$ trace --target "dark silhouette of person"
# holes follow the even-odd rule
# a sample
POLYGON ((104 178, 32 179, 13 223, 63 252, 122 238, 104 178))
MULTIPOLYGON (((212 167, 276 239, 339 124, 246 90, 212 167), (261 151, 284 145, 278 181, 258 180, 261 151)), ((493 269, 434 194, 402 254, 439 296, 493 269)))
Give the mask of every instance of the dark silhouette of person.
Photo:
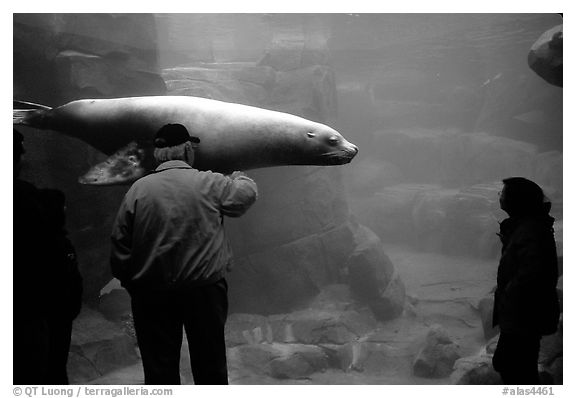
POLYGON ((72 243, 68 238, 65 226, 65 196, 62 191, 54 189, 40 189, 40 198, 45 207, 50 234, 48 238, 50 242, 50 250, 44 261, 45 265, 50 271, 49 278, 46 282, 50 287, 50 293, 46 300, 48 301, 47 314, 49 333, 48 379, 46 384, 57 384, 62 385, 69 384, 67 372, 67 363, 71 340, 73 320, 77 317, 80 312, 82 304, 82 278, 79 271, 76 253, 72 243))
POLYGON ((228 309, 227 286, 225 275, 232 263, 232 254, 223 228, 223 216, 238 217, 245 213, 258 197, 256 183, 238 171, 229 176, 218 173, 193 169, 195 151, 200 139, 190 136, 185 127, 179 124, 167 124, 156 133, 154 156, 159 165, 154 172, 136 181, 125 195, 117 215, 112 234, 111 266, 113 275, 119 279, 130 295, 135 330, 142 359, 146 384, 180 384, 180 353, 184 328, 188 341, 194 384, 228 384, 224 329, 228 309))
POLYGON ((47 311, 47 298, 49 294, 48 278, 49 274, 45 262, 45 257, 49 249, 46 238, 49 234, 46 212, 37 189, 33 184, 20 179, 20 171, 22 163, 22 157, 25 152, 23 144, 24 136, 15 129, 13 136, 14 164, 13 201, 13 384, 46 384, 48 380, 49 334, 47 311))
POLYGON ((549 215, 551 204, 547 202, 542 190, 536 183, 521 177, 503 179, 503 188, 500 194, 500 206, 510 216, 500 224, 500 236, 502 243, 502 254, 498 267, 493 316, 493 326, 500 326, 500 337, 492 360, 494 369, 501 374, 503 384, 539 384, 538 362, 541 336, 557 332, 560 310, 557 293, 558 269, 553 227, 554 219, 549 215))

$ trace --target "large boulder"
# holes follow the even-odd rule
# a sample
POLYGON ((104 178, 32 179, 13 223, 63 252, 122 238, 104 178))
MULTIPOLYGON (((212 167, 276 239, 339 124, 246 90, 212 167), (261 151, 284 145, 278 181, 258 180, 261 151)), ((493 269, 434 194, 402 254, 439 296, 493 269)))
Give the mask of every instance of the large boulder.
POLYGON ((456 135, 444 143, 445 160, 443 164, 443 172, 447 175, 446 179, 460 185, 470 185, 494 181, 498 181, 511 176, 524 176, 531 178, 533 174, 533 167, 537 150, 535 145, 523 141, 477 132, 475 133, 465 133, 456 135))
POLYGON ((498 227, 494 214, 495 201, 472 191, 448 189, 421 192, 415 200, 412 215, 417 242, 419 249, 455 255, 471 255, 479 257, 494 257, 498 252, 499 241, 497 237, 498 227))
POLYGON ((354 249, 353 232, 350 225, 345 224, 321 234, 313 234, 286 244, 270 248, 270 249, 238 258, 235 266, 228 275, 231 312, 243 312, 265 314, 288 312, 306 304, 316 296, 322 287, 337 282, 340 278, 343 262, 354 249))
POLYGON ((166 93, 166 87, 157 67, 157 42, 154 16, 149 14, 63 14, 57 23, 56 48, 54 59, 60 84, 67 92, 70 98, 109 98, 136 95, 162 95, 166 93))
POLYGON ((345 171, 349 186, 348 192, 353 193, 355 198, 370 196, 382 191, 384 188, 401 183, 404 178, 398 166, 388 161, 380 160, 372 156, 367 156, 354 161, 345 171))
POLYGON ((350 202, 351 210, 358 222, 366 226, 372 230, 385 242, 414 242, 414 231, 412 215, 414 203, 419 193, 437 189, 441 186, 428 184, 398 184, 387 187, 372 195, 366 195, 358 197, 351 197, 350 202))
POLYGON ((328 358, 324 352, 320 347, 312 345, 296 344, 285 344, 273 343, 271 344, 261 344, 241 345, 228 349, 227 355, 228 359, 229 367, 233 370, 239 369, 241 371, 270 376, 276 378, 283 379, 287 378, 294 379, 305 378, 316 372, 324 371, 328 366, 328 358))
POLYGON ((267 318, 265 316, 253 314, 235 313, 228 316, 225 328, 226 347, 232 347, 244 344, 259 344, 264 342, 271 343, 273 342, 272 330, 267 318))
POLYGON ((113 98, 131 95, 137 96, 152 95, 163 95, 166 91, 166 85, 158 72, 146 71, 146 65, 129 52, 108 51, 102 54, 86 54, 64 49, 56 55, 55 61, 60 77, 61 84, 65 87, 70 87, 70 97, 91 98, 113 98))
POLYGON ((413 374, 420 377, 437 378, 441 378, 449 376, 452 372, 453 366, 456 360, 460 358, 459 349, 458 345, 454 343, 452 339, 440 325, 432 325, 427 333, 424 345, 419 352, 414 360, 413 369, 413 374))
POLYGON ((253 63, 222 63, 210 64, 205 63, 195 66, 186 66, 167 68, 162 71, 162 76, 166 83, 168 91, 171 95, 187 95, 257 106, 266 103, 269 99, 269 92, 275 81, 275 72, 269 67, 257 66, 253 63))
POLYGON ((532 70, 547 82, 555 86, 563 87, 563 25, 560 24, 544 32, 532 46, 528 54, 528 64, 532 70))
POLYGON ((411 181, 435 183, 455 187, 498 181, 510 176, 518 175, 534 178, 536 164, 539 179, 557 191, 560 187, 558 177, 554 177, 552 172, 558 169, 559 156, 557 152, 546 153, 539 156, 537 146, 520 140, 497 136, 481 132, 464 133, 449 129, 427 129, 411 127, 375 131, 373 141, 373 151, 379 150, 371 156, 377 156, 380 160, 390 162, 398 167, 403 176, 411 181))
POLYGON ((105 319, 100 313, 84 307, 78 318, 74 321, 70 347, 71 355, 68 365, 68 374, 71 383, 84 383, 120 368, 136 363, 139 359, 137 354, 135 340, 120 326, 105 319))
POLYGON ((480 355, 465 357, 457 360, 454 365, 454 372, 450 375, 451 384, 466 385, 496 385, 503 384, 500 375, 492 368, 492 355, 480 355))
MULTIPOLYGON (((124 288, 116 288, 104 294, 99 298, 98 307, 98 311, 104 315, 109 321, 118 322, 124 319, 131 314, 131 301, 129 293, 124 288)), ((117 281, 115 278, 113 281, 117 281)))
POLYGON ((540 153, 535 157, 534 174, 534 181, 542 187, 546 195, 548 195, 554 204, 562 201, 563 187, 563 156, 562 152, 556 151, 548 151, 540 153))
POLYGON ((225 219, 225 225, 229 232, 232 247, 236 255, 241 258, 248 254, 259 252, 279 246, 316 234, 324 233, 332 229, 341 227, 348 219, 349 215, 345 188, 339 168, 329 167, 283 167, 255 170, 247 172, 258 184, 260 200, 240 219, 225 219))
POLYGON ((317 120, 327 120, 334 116, 337 107, 335 85, 335 78, 333 70, 327 66, 315 65, 295 70, 289 71, 277 72, 275 83, 271 92, 270 101, 270 105, 276 109, 289 113, 296 114, 317 120))
POLYGON ((288 314, 270 316, 269 321, 274 341, 284 343, 317 344, 345 344, 356 340, 376 327, 376 322, 372 314, 355 310, 341 311, 336 311, 313 309, 307 309, 288 314))
POLYGON ((403 282, 395 271, 394 266, 382 247, 382 243, 376 234, 366 227, 360 225, 355 234, 355 238, 359 243, 349 258, 346 265, 347 280, 353 295, 360 302, 368 305, 379 320, 388 320, 399 316, 404 309, 405 291, 403 282))
POLYGON ((380 159, 397 165, 402 173, 409 181, 437 183, 444 183, 445 178, 444 174, 450 154, 447 150, 448 143, 454 140, 457 135, 454 131, 446 130, 415 128, 398 128, 394 129, 380 130, 374 133, 373 151, 378 151, 375 155, 380 159))

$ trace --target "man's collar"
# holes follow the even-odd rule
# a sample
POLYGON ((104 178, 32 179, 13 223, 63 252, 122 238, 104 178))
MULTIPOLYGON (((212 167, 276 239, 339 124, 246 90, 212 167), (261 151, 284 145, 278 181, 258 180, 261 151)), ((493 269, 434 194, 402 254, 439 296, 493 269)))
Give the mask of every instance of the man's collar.
POLYGON ((183 168, 192 169, 192 167, 187 163, 181 160, 172 160, 161 163, 155 170, 155 172, 158 172, 163 171, 169 169, 179 168, 183 168))

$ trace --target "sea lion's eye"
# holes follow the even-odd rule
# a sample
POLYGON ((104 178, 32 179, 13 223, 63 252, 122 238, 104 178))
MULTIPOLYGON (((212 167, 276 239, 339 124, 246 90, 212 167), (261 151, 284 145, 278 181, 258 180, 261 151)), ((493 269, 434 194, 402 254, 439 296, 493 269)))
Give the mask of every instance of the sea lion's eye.
POLYGON ((334 145, 338 144, 339 142, 339 141, 338 137, 330 137, 328 141, 329 141, 329 144, 334 145))
POLYGON ((307 135, 309 138, 314 138, 316 135, 312 132, 308 132, 307 135))

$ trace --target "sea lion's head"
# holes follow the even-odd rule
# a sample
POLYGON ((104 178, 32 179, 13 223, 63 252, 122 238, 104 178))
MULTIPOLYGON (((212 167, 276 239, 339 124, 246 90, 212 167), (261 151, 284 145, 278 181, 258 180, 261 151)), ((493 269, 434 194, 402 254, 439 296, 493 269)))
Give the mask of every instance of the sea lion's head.
POLYGON ((348 141, 338 132, 332 128, 315 122, 312 126, 304 131, 305 137, 306 153, 312 157, 312 162, 316 165, 327 165, 325 166, 348 164, 358 154, 358 147, 348 141))

